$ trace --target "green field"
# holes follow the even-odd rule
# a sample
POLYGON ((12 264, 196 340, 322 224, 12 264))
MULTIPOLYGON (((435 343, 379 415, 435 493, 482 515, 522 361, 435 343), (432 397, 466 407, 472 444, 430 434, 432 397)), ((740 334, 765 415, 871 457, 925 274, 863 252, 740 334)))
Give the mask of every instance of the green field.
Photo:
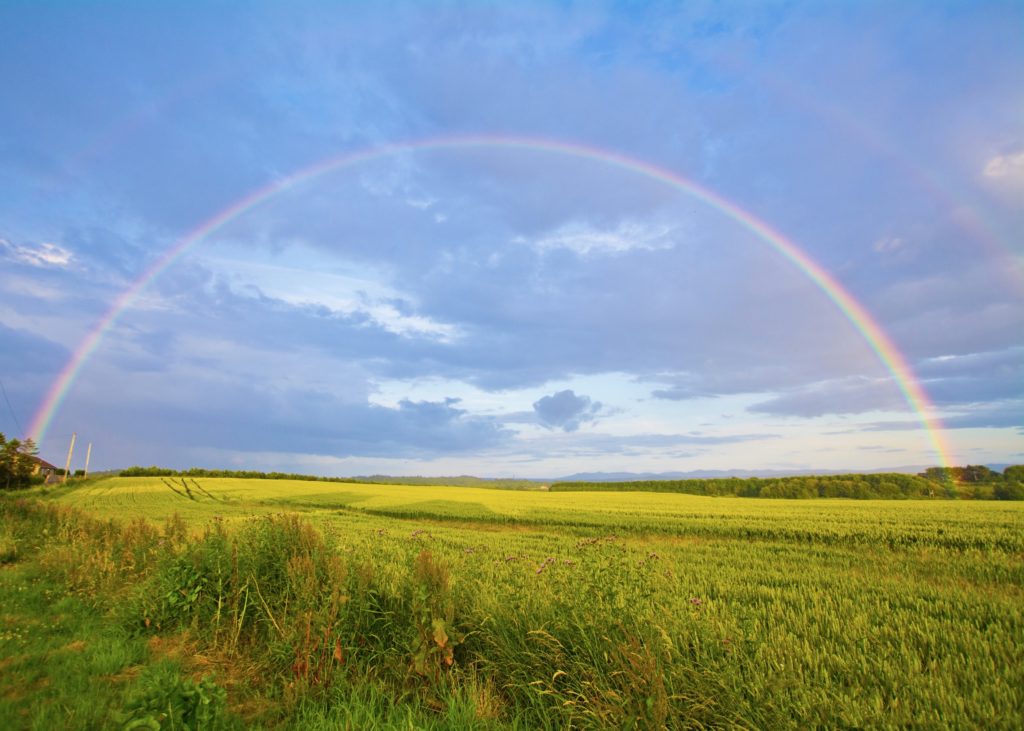
MULTIPOLYGON (((9 559, 0 575, 3 597, 48 590, 92 613, 83 633, 114 632, 124 647, 122 665, 106 673, 106 700, 84 709, 66 700, 63 727, 106 727, 112 718, 142 718, 146 688, 167 686, 154 672, 183 679, 192 698, 228 690, 219 723, 304 728, 503 728, 898 727, 1020 728, 1024 704, 1024 504, 1010 502, 822 500, 788 501, 629 492, 553 492, 216 478, 109 478, 66 489, 32 492, 34 503, 0 500, 9 559)), ((43 727, 62 691, 57 678, 29 676, 35 653, 50 652, 28 633, 7 631, 0 639, 1 726, 43 727), (40 689, 27 693, 10 688, 18 677, 40 689)), ((8 625, 28 622, 34 603, 5 607, 8 625)), ((74 639, 64 626, 60 648, 74 639)))

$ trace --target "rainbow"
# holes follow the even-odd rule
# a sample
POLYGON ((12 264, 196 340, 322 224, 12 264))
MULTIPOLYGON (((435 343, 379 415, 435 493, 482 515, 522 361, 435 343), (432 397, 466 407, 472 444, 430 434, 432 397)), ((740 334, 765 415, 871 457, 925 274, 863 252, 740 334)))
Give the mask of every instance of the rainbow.
POLYGON ((902 395, 920 422, 941 465, 953 465, 941 425, 927 395, 901 353, 867 310, 831 275, 795 244, 769 225, 720 195, 667 169, 616 152, 564 141, 540 138, 479 135, 423 139, 382 145, 323 160, 273 182, 247 195, 200 224, 167 250, 122 293, 78 346, 51 386, 32 419, 28 434, 40 444, 60 407, 85 364, 111 328, 150 283, 184 254, 224 225, 276 195, 324 174, 376 159, 407 152, 453 149, 481 148, 538 151, 595 161, 657 181, 686 194, 717 210, 748 230, 792 263, 826 295, 854 327, 893 377, 902 395))

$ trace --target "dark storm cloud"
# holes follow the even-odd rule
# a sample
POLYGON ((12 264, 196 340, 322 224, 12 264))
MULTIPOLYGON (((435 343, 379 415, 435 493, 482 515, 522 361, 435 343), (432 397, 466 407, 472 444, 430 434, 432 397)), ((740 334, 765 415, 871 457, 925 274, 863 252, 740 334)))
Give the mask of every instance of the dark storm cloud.
MULTIPOLYGON (((748 297, 761 298, 756 287, 734 296, 731 310, 697 320, 659 300, 661 294, 646 292, 642 275, 629 275, 629 293, 611 293, 614 266, 601 262, 596 271, 582 263, 572 278, 583 280, 553 291, 542 280, 556 281, 556 272, 545 270, 546 264, 534 262, 533 275, 487 281, 474 270, 458 274, 465 286, 438 278, 437 287, 457 293, 448 309, 416 306, 406 298, 397 309, 405 315, 418 314, 457 324, 460 334, 447 343, 425 334, 398 334, 387 330, 361 312, 341 313, 314 305, 294 305, 256 292, 240 293, 200 265, 177 265, 153 285, 170 307, 128 310, 120 321, 143 332, 165 333, 168 343, 177 338, 176 332, 197 331, 254 347, 310 347, 335 357, 373 361, 390 377, 401 378, 443 375, 469 380, 486 388, 505 388, 542 383, 573 372, 634 371, 658 370, 693 359, 696 365, 714 360, 721 363, 755 360, 762 342, 716 326, 719 318, 734 318, 737 329, 744 321, 737 311, 752 304, 748 297), (588 295, 592 286, 606 291, 601 299, 588 295), (594 347, 596 338, 622 345, 594 347), (589 298, 590 311, 581 305, 589 298)), ((803 376, 779 362, 736 372, 737 383, 708 381, 707 385, 719 394, 751 383, 772 385, 803 376)), ((762 310, 776 308, 776 324, 762 323, 762 327, 780 340, 800 337, 784 320, 799 311, 798 298, 773 305, 764 301, 762 310)), ((861 347, 849 333, 839 333, 834 349, 806 350, 810 363, 837 361, 847 349, 861 347)), ((671 252, 651 252, 649 261, 637 263, 653 276, 671 260, 671 252)), ((670 277, 665 278, 665 292, 670 291, 670 277)), ((713 373, 733 373, 725 366, 713 373)))
MULTIPOLYGON (((1003 351, 976 353, 959 356, 948 356, 924 362, 918 369, 918 375, 930 401, 941 408, 956 410, 966 408, 971 410, 970 415, 952 416, 947 420, 950 425, 1014 426, 1012 408, 1008 411, 998 404, 1020 397, 1024 381, 1024 348, 1014 347, 1003 351), (988 404, 992 408, 975 411, 979 404, 988 404), (987 420, 993 423, 980 424, 987 420)), ((879 410, 907 408, 907 404, 892 379, 870 379, 858 378, 815 383, 804 387, 784 391, 777 396, 749 407, 749 411, 782 416, 814 417, 829 414, 851 414, 879 410)), ((1021 414, 1016 417, 1022 423, 1021 414)))
POLYGON ((50 370, 54 364, 66 359, 68 351, 65 347, 48 338, 43 333, 35 333, 16 328, 12 328, 0 323, 0 373, 44 372, 50 370))
MULTIPOLYGON (((314 453, 339 457, 429 458, 449 454, 479 453, 505 444, 512 434, 491 419, 472 416, 451 399, 439 402, 402 400, 396 408, 339 398, 327 392, 294 388, 258 388, 212 379, 197 382, 195 377, 164 373, 158 381, 174 397, 120 404, 116 410, 82 396, 68 404, 69 418, 73 420, 87 413, 89 430, 98 434, 117 434, 119 423, 126 419, 137 425, 130 439, 132 443, 172 443, 192 448, 287 453, 314 453)), ((106 461, 130 460, 130 449, 121 455, 118 444, 108 438, 104 448, 106 461)), ((150 380, 143 372, 134 384, 121 384, 126 389, 142 388, 150 380)), ((89 392, 105 390, 88 387, 89 392)))
POLYGON ((645 380, 667 383, 669 387, 652 390, 651 395, 655 398, 673 401, 682 401, 720 396, 800 388, 822 371, 811 363, 779 360, 775 363, 754 363, 748 366, 723 359, 716 359, 715 366, 706 370, 688 372, 672 376, 660 376, 645 380))
POLYGON ((778 396, 748 407, 748 411, 783 416, 817 417, 829 414, 845 414, 905 408, 907 403, 892 380, 852 379, 813 384, 807 387, 787 391, 778 396))
POLYGON ((1024 395, 1024 347, 1012 347, 1004 350, 964 354, 960 356, 950 356, 925 362, 918 369, 932 401, 938 405, 955 407, 962 404, 997 403, 1002 400, 1011 399, 1024 395))
POLYGON ((42 400, 51 379, 56 376, 59 368, 67 359, 68 353, 66 348, 43 334, 10 327, 0 322, 0 380, 3 384, 7 399, 0 401, 0 431, 8 436, 23 437, 38 404, 42 400))
MULTIPOLYGON (((1008 428, 1016 430, 1020 434, 1024 434, 1024 399, 1011 399, 993 403, 971 404, 962 405, 950 415, 941 418, 941 425, 948 429, 999 428, 1008 428)), ((864 429, 875 431, 904 430, 922 429, 924 425, 919 421, 884 421, 865 425, 864 429)))
POLYGON ((943 419, 943 425, 952 429, 975 428, 1011 428, 1016 430, 1018 434, 1024 434, 1024 399, 993 403, 979 404, 961 413, 943 419))
POLYGON ((601 402, 592 402, 589 396, 583 395, 577 396, 573 390, 567 389, 541 398, 532 405, 540 423, 546 427, 560 429, 566 432, 576 431, 581 424, 592 421, 601 413, 602 406, 601 402))

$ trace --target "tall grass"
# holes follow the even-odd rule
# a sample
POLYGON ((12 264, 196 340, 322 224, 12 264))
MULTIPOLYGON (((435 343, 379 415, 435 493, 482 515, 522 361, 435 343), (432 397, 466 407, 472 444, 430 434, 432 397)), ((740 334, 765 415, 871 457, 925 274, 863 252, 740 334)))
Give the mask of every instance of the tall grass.
MULTIPOLYGON (((450 508, 435 503, 431 520, 403 517, 401 502, 386 504, 391 516, 355 511, 309 510, 319 528, 293 512, 245 516, 245 502, 217 502, 220 518, 199 522, 172 517, 163 523, 101 520, 52 503, 0 500, 0 526, 17 546, 16 567, 30 555, 40 571, 133 642, 175 638, 225 673, 214 679, 176 668, 144 672, 111 699, 107 719, 148 719, 166 705, 166 719, 194 719, 209 705, 220 725, 234 723, 222 706, 234 708, 250 726, 319 727, 640 728, 906 726, 1013 727, 1022 710, 1024 613, 1019 602, 1024 576, 1021 554, 1011 536, 1020 514, 970 506, 989 523, 938 519, 932 510, 902 509, 903 523, 879 508, 870 527, 871 505, 812 510, 783 506, 728 512, 726 502, 699 516, 692 498, 672 495, 683 531, 672 533, 658 516, 634 515, 659 529, 612 534, 602 526, 612 513, 622 522, 633 514, 601 495, 616 510, 577 506, 577 525, 561 506, 548 524, 529 512, 519 523, 470 522, 460 507, 458 520, 436 515, 450 508)), ((410 512, 425 511, 421 498, 410 512)))

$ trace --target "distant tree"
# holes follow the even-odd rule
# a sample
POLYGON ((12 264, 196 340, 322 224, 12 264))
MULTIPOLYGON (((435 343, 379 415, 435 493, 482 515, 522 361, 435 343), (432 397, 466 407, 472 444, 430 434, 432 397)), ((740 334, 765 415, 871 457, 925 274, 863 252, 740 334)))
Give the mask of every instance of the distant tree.
POLYGON ((152 476, 174 476, 177 474, 174 470, 162 468, 155 466, 147 467, 137 466, 133 466, 120 471, 120 476, 127 477, 152 476))
POLYGON ((939 467, 928 467, 920 476, 933 482, 942 483, 952 482, 955 478, 954 472, 951 468, 939 467))
POLYGON ((1001 479, 1000 474, 983 465, 969 465, 962 468, 956 468, 959 473, 957 476, 959 481, 965 483, 985 483, 997 481, 1001 479))
POLYGON ((996 484, 993 491, 995 498, 1001 500, 1024 500, 1024 465, 1016 465, 1005 468, 1002 474, 1002 481, 996 484))
POLYGON ((36 445, 32 439, 21 440, 15 439, 7 439, 4 434, 0 432, 0 482, 5 490, 28 486, 34 471, 35 463, 34 457, 37 452, 36 445))
POLYGON ((996 485, 993 491, 994 497, 999 500, 1024 500, 1024 482, 1019 482, 1015 483, 1004 483, 996 485))
POLYGON ((925 470, 920 476, 934 482, 941 483, 948 486, 953 484, 968 485, 989 484, 999 482, 1002 478, 1000 474, 983 465, 969 465, 962 467, 932 467, 925 470))
POLYGON ((1005 468, 1002 474, 1003 480, 1006 482, 1024 483, 1024 465, 1014 465, 1005 468))

